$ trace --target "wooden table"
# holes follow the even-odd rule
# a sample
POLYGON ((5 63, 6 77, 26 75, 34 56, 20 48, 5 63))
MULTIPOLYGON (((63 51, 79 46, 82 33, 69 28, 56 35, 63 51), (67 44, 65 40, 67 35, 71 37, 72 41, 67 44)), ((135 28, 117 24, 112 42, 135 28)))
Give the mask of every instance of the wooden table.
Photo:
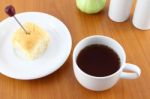
POLYGON ((73 40, 73 45, 72 50, 79 41, 84 38, 91 35, 95 35, 95 34, 108 36, 113 38, 120 42, 125 49, 127 56, 127 62, 133 63, 138 65, 142 69, 142 73, 140 78, 135 80, 131 80, 121 79, 116 86, 109 90, 102 92, 96 92, 90 91, 82 87, 77 81, 73 73, 72 62, 72 51, 68 59, 63 66, 59 70, 52 74, 46 77, 36 80, 24 81, 12 79, 0 74, 0 99, 150 99, 150 83, 149 85, 150 79, 150 31, 142 31, 135 28, 132 24, 132 20, 133 12, 135 4, 135 0, 132 10, 131 16, 128 21, 121 23, 116 23, 111 21, 108 17, 108 13, 109 1, 108 1, 104 11, 97 14, 92 15, 88 15, 80 12, 76 7, 75 0, 18 0, 0 0, 0 21, 8 17, 4 12, 4 7, 9 4, 13 4, 16 8, 18 13, 26 11, 39 11, 47 13, 55 16, 64 22, 69 29, 73 40))

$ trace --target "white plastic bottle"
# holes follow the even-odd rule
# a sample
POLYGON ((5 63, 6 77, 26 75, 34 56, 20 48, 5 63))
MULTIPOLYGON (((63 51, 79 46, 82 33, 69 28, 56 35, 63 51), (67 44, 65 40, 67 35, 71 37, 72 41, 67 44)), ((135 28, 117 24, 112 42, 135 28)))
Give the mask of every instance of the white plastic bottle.
POLYGON ((110 3, 109 10, 108 14, 111 20, 117 22, 121 22, 125 21, 129 18, 130 14, 130 12, 132 4, 132 0, 110 0, 110 3))
POLYGON ((133 19, 133 25, 137 28, 142 30, 146 30, 150 29, 150 0, 137 0, 137 2, 134 14, 133 19))

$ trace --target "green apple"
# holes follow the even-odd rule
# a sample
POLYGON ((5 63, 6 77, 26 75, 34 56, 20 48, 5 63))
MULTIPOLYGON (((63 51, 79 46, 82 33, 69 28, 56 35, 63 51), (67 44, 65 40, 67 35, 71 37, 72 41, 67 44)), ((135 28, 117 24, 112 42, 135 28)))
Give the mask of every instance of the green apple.
POLYGON ((105 7, 106 1, 107 0, 76 0, 76 4, 78 9, 79 9, 83 12, 84 12, 88 14, 98 13, 100 11, 105 7))

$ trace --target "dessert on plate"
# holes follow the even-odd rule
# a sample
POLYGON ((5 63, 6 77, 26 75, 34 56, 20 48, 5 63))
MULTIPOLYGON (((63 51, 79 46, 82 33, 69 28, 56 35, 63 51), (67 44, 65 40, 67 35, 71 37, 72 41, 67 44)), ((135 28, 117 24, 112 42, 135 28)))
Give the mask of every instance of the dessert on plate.
POLYGON ((26 59, 33 60, 41 56, 46 50, 48 46, 50 39, 48 32, 43 29, 39 26, 33 23, 29 23, 31 22, 27 23, 26 23, 23 25, 25 29, 29 32, 28 34, 21 28, 20 28, 14 33, 12 37, 12 41, 13 47, 17 56, 20 56, 26 59))

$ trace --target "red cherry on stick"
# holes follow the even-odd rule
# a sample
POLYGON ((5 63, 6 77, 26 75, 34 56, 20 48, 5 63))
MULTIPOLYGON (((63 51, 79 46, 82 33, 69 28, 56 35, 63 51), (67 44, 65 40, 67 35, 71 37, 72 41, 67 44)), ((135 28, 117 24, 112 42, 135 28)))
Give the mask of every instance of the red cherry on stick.
POLYGON ((12 5, 7 5, 9 6, 6 6, 5 10, 6 14, 10 16, 11 17, 15 15, 16 14, 15 9, 12 5))
POLYGON ((5 11, 8 16, 9 14, 9 16, 14 18, 21 27, 26 33, 26 34, 30 34, 23 26, 15 16, 16 12, 15 13, 15 9, 12 5, 8 5, 7 7, 6 5, 5 11))

